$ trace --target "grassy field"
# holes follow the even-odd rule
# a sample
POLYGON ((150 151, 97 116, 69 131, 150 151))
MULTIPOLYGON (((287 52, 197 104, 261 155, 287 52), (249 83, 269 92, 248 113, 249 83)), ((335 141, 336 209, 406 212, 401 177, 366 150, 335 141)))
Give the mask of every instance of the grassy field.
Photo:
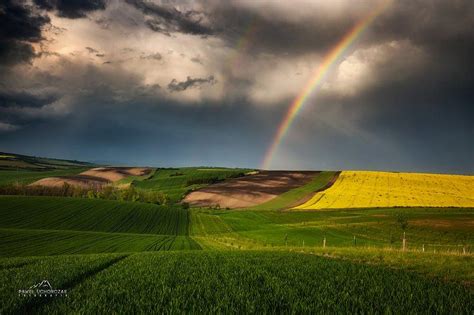
POLYGON ((43 178, 59 176, 65 176, 76 175, 90 168, 79 167, 78 168, 74 167, 74 168, 61 169, 51 170, 21 170, 23 169, 15 170, 0 170, 0 185, 21 184, 29 184, 34 182, 43 178))
MULTIPOLYGON (((321 172, 307 185, 290 191, 261 206, 241 210, 186 209, 180 205, 160 206, 146 203, 59 197, 0 196, 0 313, 137 313, 144 312, 285 313, 289 312, 304 313, 315 311, 330 313, 419 313, 472 314, 474 273, 474 208, 389 208, 309 210, 303 211, 283 210, 308 197, 311 192, 326 186, 334 176, 335 172, 321 172), (45 279, 56 289, 67 289, 68 297, 39 297, 18 295, 18 290, 27 289, 45 279), (402 238, 405 233, 408 247, 402 252, 402 238)), ((129 181, 139 189, 163 191, 173 196, 173 204, 189 189, 205 185, 206 181, 235 176, 243 170, 189 168, 160 170, 151 175, 129 181)))
POLYGON ((0 256, 56 255, 61 254, 155 251, 164 250, 200 249, 200 245, 189 236, 189 211, 178 207, 128 202, 51 197, 0 196, 0 240, 0 256))
POLYGON ((0 229, 0 238, 3 240, 0 243, 0 256, 6 257, 25 256, 52 255, 77 254, 111 253, 174 250, 190 250, 201 249, 201 246, 191 238, 187 236, 143 234, 135 233, 114 233, 96 232, 52 230, 12 229, 0 229))
POLYGON ((185 195, 189 191, 205 186, 208 180, 210 184, 213 180, 217 181, 241 175, 252 170, 244 169, 216 168, 178 168, 174 169, 157 169, 153 175, 143 180, 136 180, 131 183, 139 189, 158 191, 162 192, 169 196, 172 203, 179 202, 185 195), (200 181, 204 182, 204 183, 193 184, 200 181))
POLYGON ((474 248, 474 236, 472 232, 474 225, 474 209, 412 208, 406 209, 370 209, 296 212, 290 211, 209 211, 194 209, 191 213, 191 235, 212 247, 212 243, 226 247, 254 249, 259 248, 275 249, 282 246, 294 247, 321 248, 325 238, 326 246, 335 247, 363 248, 369 247, 401 249, 403 236, 405 231, 408 249, 421 251, 424 247, 426 252, 443 251, 449 251, 460 254, 463 250, 470 251, 474 248), (403 229, 398 219, 401 215, 407 222, 407 226, 403 229))
POLYGON ((68 256, 28 259, 0 260, 0 265, 5 266, 2 277, 12 280, 2 283, 2 312, 87 313, 135 313, 139 312, 156 313, 183 312, 229 313, 265 313, 310 312, 315 310, 331 313, 360 313, 469 313, 473 308, 473 293, 461 285, 442 282, 402 270, 392 270, 376 266, 297 253, 263 252, 217 252, 210 251, 198 253, 182 252, 136 254, 125 257, 114 255, 68 256), (28 287, 44 279, 49 279, 53 287, 67 290, 68 297, 48 298, 18 297, 17 290, 28 287))
POLYGON ((111 232, 126 233, 136 233, 178 235, 188 235, 188 212, 180 207, 159 206, 151 204, 111 201, 53 197, 39 197, 1 196, 0 201, 0 215, 2 219, 0 223, 0 228, 43 229, 111 232))
POLYGON ((73 160, 56 159, 23 155, 11 153, 6 153, 0 152, 0 169, 7 170, 49 170, 60 169, 77 168, 77 167, 84 168, 90 168, 95 165, 92 163, 84 162, 73 160))
POLYGON ((474 176, 426 174, 355 171, 343 171, 332 187, 324 191, 316 193, 309 201, 294 208, 299 210, 322 209, 337 209, 383 207, 474 207, 474 176))

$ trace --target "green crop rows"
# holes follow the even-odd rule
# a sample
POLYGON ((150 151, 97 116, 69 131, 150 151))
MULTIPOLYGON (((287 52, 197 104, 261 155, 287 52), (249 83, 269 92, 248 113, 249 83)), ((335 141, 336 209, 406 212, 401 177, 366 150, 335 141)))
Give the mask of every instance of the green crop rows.
POLYGON ((166 207, 149 204, 103 200, 95 200, 52 197, 36 197, 2 196, 0 200, 0 215, 2 219, 0 223, 0 228, 44 229, 93 231, 131 233, 164 234, 171 235, 186 235, 188 231, 188 212, 180 207, 166 207))
MULTIPOLYGON (((325 313, 457 313, 469 313, 474 307, 473 293, 462 286, 424 278, 413 273, 394 270, 303 254, 262 252, 211 252, 198 253, 180 252, 135 254, 124 259, 117 256, 102 256, 82 257, 74 261, 69 257, 37 259, 29 264, 15 269, 15 274, 20 276, 4 284, 2 298, 9 298, 15 290, 29 285, 32 279, 50 278, 55 286, 68 289, 68 297, 42 300, 35 304, 15 297, 17 303, 3 304, 5 309, 62 313, 167 313, 171 312, 212 313, 307 313, 315 310, 325 313)), ((9 264, 8 260, 0 263, 9 264)))

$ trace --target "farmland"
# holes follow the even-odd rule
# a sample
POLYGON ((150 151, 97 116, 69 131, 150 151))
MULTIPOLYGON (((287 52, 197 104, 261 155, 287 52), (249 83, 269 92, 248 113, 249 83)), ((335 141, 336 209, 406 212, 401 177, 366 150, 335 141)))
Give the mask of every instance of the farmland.
POLYGON ((70 312, 79 313, 194 312, 229 313, 308 312, 316 310, 332 313, 341 312, 405 313, 410 312, 447 313, 469 313, 474 306, 472 292, 461 285, 453 283, 445 283, 408 272, 305 254, 255 251, 251 252, 215 252, 210 251, 201 253, 181 252, 135 254, 126 257, 111 255, 78 256, 75 261, 69 256, 62 256, 55 259, 48 257, 32 259, 0 260, 7 270, 14 270, 13 274, 4 272, 4 276, 12 280, 3 283, 2 298, 11 297, 16 303, 2 303, 4 311, 29 312, 33 311, 66 313, 70 312), (54 287, 68 289, 68 297, 44 299, 34 298, 17 298, 15 291, 43 279, 49 279, 54 287))
POLYGON ((1 196, 0 201, 0 233, 2 241, 0 245, 0 256, 58 255, 57 254, 149 251, 186 249, 201 249, 200 245, 188 236, 189 223, 187 210, 177 207, 168 207, 139 203, 52 197, 1 196))
POLYGON ((343 171, 334 185, 328 189, 317 193, 308 201, 294 208, 298 210, 325 209, 368 208, 377 207, 474 207, 474 176, 426 174, 378 172, 353 171, 343 171))
POLYGON ((78 161, 57 159, 48 158, 31 156, 9 153, 4 153, 0 152, 0 169, 7 170, 45 170, 63 169, 74 168, 89 168, 95 164, 90 163, 78 161))
POLYGON ((194 206, 205 207, 230 208, 245 208, 261 204, 274 199, 280 195, 294 189, 305 185, 314 180, 318 173, 313 171, 260 171, 253 174, 228 180, 224 182, 207 186, 192 192, 187 195, 184 200, 194 206))
POLYGON ((245 248, 304 247, 310 248, 323 246, 323 239, 326 239, 327 245, 333 247, 371 247, 400 249, 402 244, 402 238, 404 231, 408 242, 408 248, 419 250, 424 246, 426 250, 462 251, 463 246, 474 247, 474 237, 472 233, 474 226, 474 209, 406 208, 408 209, 377 209, 337 210, 317 212, 269 211, 214 211, 196 210, 191 213, 191 235, 198 237, 205 237, 212 238, 229 246, 233 245, 245 248), (398 220, 399 215, 404 215, 408 223, 404 230, 398 220))
MULTIPOLYGON (((314 310, 331 313, 345 312, 394 313, 420 312, 431 313, 472 313, 474 273, 473 250, 474 209, 467 207, 377 207, 296 211, 291 207, 309 202, 318 194, 329 192, 337 186, 345 172, 315 172, 307 182, 280 193, 269 201, 253 207, 233 210, 199 207, 190 208, 179 203, 187 192, 211 185, 231 182, 249 170, 206 168, 180 168, 176 169, 156 169, 147 174, 126 177, 114 183, 116 190, 125 183, 142 192, 159 192, 170 196, 169 204, 161 205, 132 201, 42 196, 0 196, 0 313, 40 312, 45 313, 80 313, 199 312, 230 313, 310 312, 314 310), (54 288, 68 290, 68 297, 39 297, 18 295, 18 289, 26 289, 46 278, 54 288), (406 248, 402 251, 402 239, 405 234, 406 248)), ((433 181, 412 181, 408 184, 422 196, 436 196, 436 188, 433 181)), ((361 188, 362 196, 371 192, 365 188, 361 188)), ((376 182, 379 190, 388 185, 376 182)), ((450 186, 463 189, 460 183, 450 186)), ((385 194, 396 195, 391 189, 385 194)))
POLYGON ((186 193, 209 184, 214 183, 229 178, 241 176, 245 173, 251 171, 247 169, 210 168, 176 168, 174 169, 157 169, 153 175, 141 180, 132 181, 132 185, 138 189, 157 191, 163 192, 169 197, 171 202, 174 203, 178 202, 184 197, 186 193))
POLYGON ((23 184, 30 184, 38 180, 49 177, 64 176, 71 176, 76 175, 88 169, 89 168, 77 168, 58 169, 52 170, 0 170, 0 185, 23 184))
POLYGON ((168 235, 186 235, 188 230, 187 211, 178 207, 162 207, 150 204, 120 202, 105 200, 94 200, 52 197, 27 197, 8 196, 0 198, 0 215, 3 219, 0 223, 0 228, 45 229, 131 233, 163 234, 168 235))

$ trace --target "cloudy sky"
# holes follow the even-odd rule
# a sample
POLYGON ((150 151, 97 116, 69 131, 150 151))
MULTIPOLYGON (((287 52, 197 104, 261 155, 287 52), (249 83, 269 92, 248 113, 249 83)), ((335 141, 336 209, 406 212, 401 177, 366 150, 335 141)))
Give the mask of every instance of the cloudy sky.
MULTIPOLYGON (((379 5, 381 0, 204 1, 92 0, 2 0, 0 4, 0 151, 64 158, 158 166, 201 165, 259 167, 280 123, 292 102, 302 90, 330 50, 360 21, 379 5)), ((474 173, 474 2, 470 0, 424 0, 398 1, 394 0, 331 66, 323 82, 313 91, 275 152, 271 167, 282 169, 361 169, 474 173)))

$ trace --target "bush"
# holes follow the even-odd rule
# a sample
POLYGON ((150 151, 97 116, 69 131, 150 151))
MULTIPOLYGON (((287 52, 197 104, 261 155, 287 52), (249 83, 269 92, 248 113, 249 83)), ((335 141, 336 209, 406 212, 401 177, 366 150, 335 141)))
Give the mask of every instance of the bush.
POLYGON ((207 178, 200 178, 187 180, 186 185, 187 186, 205 184, 213 184, 218 182, 221 181, 218 177, 211 177, 207 178))

